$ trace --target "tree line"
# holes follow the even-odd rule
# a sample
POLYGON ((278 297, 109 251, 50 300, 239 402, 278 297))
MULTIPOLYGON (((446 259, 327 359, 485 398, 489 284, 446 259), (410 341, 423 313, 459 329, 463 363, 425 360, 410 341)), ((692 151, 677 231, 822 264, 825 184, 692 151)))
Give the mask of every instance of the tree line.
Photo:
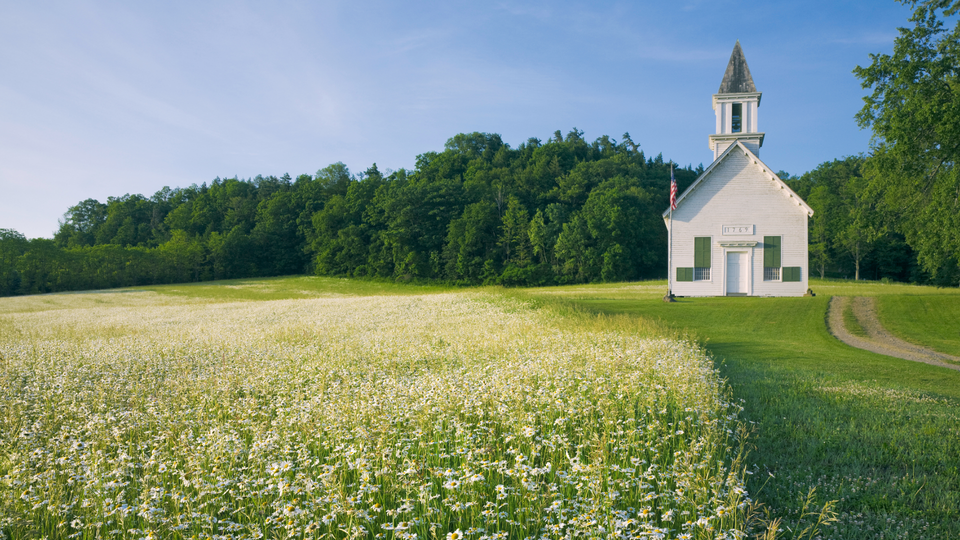
MULTIPOLYGON (((577 129, 562 137, 559 132, 544 144, 533 138, 513 150, 495 134, 461 134, 449 139, 443 151, 419 155, 416 170, 382 173, 375 165, 355 176, 340 162, 309 175, 216 180, 209 185, 160 190, 149 198, 137 194, 111 198, 105 204, 89 198, 68 209, 54 238, 28 240, 14 231, 0 229, 0 294, 7 295, 305 273, 320 275, 444 281, 461 284, 538 285, 663 278, 666 271, 666 231, 660 214, 668 204, 670 165, 659 156, 648 159, 626 133, 619 142, 604 136, 588 144, 577 129)), ((781 171, 779 175, 816 210, 810 222, 810 270, 813 275, 951 284, 924 268, 902 232, 883 224, 882 215, 865 199, 864 157, 856 156, 829 162, 798 178, 781 171)), ((702 166, 675 169, 680 190, 687 188, 702 171, 702 166)))
MULTIPOLYGON (((494 134, 460 134, 448 140, 443 151, 418 155, 416 169, 382 173, 375 164, 356 176, 339 162, 310 175, 215 180, 209 185, 160 190, 152 196, 130 195, 109 198, 105 204, 89 198, 68 209, 54 238, 26 239, 15 231, 0 229, 0 294, 6 295, 306 273, 319 275, 443 281, 460 284, 538 285, 664 278, 666 271, 666 231, 660 214, 667 206, 671 162, 646 157, 626 133, 619 142, 605 136, 588 143, 575 128, 564 137, 558 132, 545 143, 533 138, 513 149, 494 134)), ((828 162, 797 178, 782 171, 778 174, 816 211, 810 225, 810 273, 817 276, 879 279, 956 285, 955 273, 925 267, 903 232, 890 225, 867 194, 863 155, 828 162)), ((675 175, 682 191, 703 171, 701 166, 676 168, 675 175)))
MULTIPOLYGON (((659 155, 648 159, 627 133, 618 141, 605 136, 588 143, 575 128, 564 136, 558 131, 546 142, 533 138, 513 149, 496 134, 460 134, 448 140, 443 151, 418 155, 415 169, 381 172, 375 164, 362 173, 353 175, 342 162, 328 166, 314 175, 221 179, 199 186, 161 190, 150 197, 131 195, 109 198, 105 204, 89 198, 68 209, 54 238, 29 240, 12 230, 0 230, 0 295, 305 273, 410 280, 441 280, 462 284, 530 285, 647 279, 666 276, 666 238, 660 212, 666 206, 671 164, 659 155)), ((682 190, 702 172, 702 166, 675 169, 682 190)))
POLYGON ((874 203, 867 198, 865 190, 867 183, 864 173, 865 156, 857 155, 824 163, 798 178, 784 174, 781 178, 814 210, 814 214, 808 221, 809 272, 811 276, 853 279, 865 279, 948 285, 949 281, 943 281, 944 273, 935 275, 919 264, 916 251, 906 242, 903 232, 896 227, 886 227, 874 203))

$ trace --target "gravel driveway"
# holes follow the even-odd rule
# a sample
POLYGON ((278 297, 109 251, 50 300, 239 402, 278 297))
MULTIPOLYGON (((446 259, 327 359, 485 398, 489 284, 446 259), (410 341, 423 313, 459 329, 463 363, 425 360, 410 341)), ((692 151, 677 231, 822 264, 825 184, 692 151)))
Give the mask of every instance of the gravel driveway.
POLYGON ((828 329, 836 337, 848 345, 876 353, 908 360, 920 362, 956 370, 960 370, 960 358, 935 351, 903 340, 893 335, 883 328, 876 314, 876 299, 872 297, 849 297, 833 296, 829 303, 827 318, 828 329), (853 313, 866 333, 866 338, 854 335, 847 331, 843 319, 843 312, 849 302, 852 302, 853 313))

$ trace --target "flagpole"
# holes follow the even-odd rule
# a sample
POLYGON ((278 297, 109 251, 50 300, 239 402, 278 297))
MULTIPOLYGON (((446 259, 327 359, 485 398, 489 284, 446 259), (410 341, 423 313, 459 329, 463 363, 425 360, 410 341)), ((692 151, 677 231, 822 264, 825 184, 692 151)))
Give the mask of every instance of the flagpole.
POLYGON ((668 242, 668 292, 664 299, 665 302, 675 302, 672 290, 672 240, 673 226, 672 215, 675 203, 676 190, 673 166, 671 161, 670 194, 669 226, 668 229, 669 233, 668 242))

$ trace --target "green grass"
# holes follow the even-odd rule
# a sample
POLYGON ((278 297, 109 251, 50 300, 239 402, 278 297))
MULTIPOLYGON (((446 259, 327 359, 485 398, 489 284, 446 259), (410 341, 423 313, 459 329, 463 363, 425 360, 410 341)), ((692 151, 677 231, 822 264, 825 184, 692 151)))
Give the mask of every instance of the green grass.
POLYGON ((848 301, 843 310, 842 316, 844 325, 846 329, 850 334, 861 337, 868 337, 866 332, 860 322, 855 315, 853 309, 853 301, 848 301))
POLYGON ((136 288, 160 293, 158 294, 229 301, 240 300, 252 300, 257 301, 316 297, 321 296, 358 296, 411 295, 452 290, 450 286, 409 284, 386 281, 363 280, 310 276, 291 276, 288 277, 244 279, 136 288))
POLYGON ((801 501, 810 487, 816 487, 820 501, 837 500, 840 521, 835 528, 824 528, 824 538, 876 538, 881 530, 889 537, 956 538, 960 533, 960 372, 878 355, 846 346, 829 334, 824 321, 830 294, 892 298, 942 296, 943 302, 960 301, 956 291, 925 287, 811 280, 815 298, 683 298, 673 305, 661 301, 666 282, 531 289, 526 294, 541 298, 559 298, 597 313, 627 315, 655 320, 660 324, 697 337, 715 357, 738 398, 743 400, 745 419, 755 425, 753 461, 758 466, 749 485, 752 493, 788 523, 796 523, 801 501))
POLYGON ((885 296, 878 299, 878 311, 881 322, 889 330, 903 339, 938 351, 960 357, 960 296, 937 294, 918 296, 885 296))
POLYGON ((900 283, 883 283, 875 281, 862 281, 827 279, 809 279, 809 287, 819 296, 928 296, 933 295, 953 298, 960 302, 960 289, 954 288, 939 288, 928 286, 900 283))
POLYGON ((136 307, 147 301, 152 303, 161 302, 178 304, 196 302, 230 302, 276 300, 320 297, 413 295, 454 290, 451 286, 398 283, 388 281, 360 280, 311 276, 289 276, 285 277, 242 279, 168 285, 144 286, 118 289, 66 292, 51 294, 0 298, 0 314, 33 312, 68 309, 84 309, 108 306, 121 306, 136 307))

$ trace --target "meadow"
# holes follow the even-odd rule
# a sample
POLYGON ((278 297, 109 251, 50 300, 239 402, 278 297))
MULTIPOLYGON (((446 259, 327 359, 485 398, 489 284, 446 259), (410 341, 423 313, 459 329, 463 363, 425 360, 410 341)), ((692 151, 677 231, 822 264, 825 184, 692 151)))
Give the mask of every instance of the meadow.
POLYGON ((748 463, 755 467, 747 482, 748 492, 774 516, 783 518, 784 537, 794 537, 810 520, 801 517, 811 487, 817 488, 813 507, 835 500, 838 521, 821 528, 823 538, 849 539, 896 538, 958 538, 960 528, 960 372, 888 357, 848 347, 828 333, 824 320, 829 296, 877 296, 880 319, 887 329, 901 337, 955 355, 960 345, 960 294, 958 290, 899 284, 810 280, 816 298, 681 298, 675 305, 661 302, 667 283, 655 282, 530 289, 521 295, 597 315, 645 319, 667 331, 681 332, 705 346, 744 409, 742 419, 754 426, 748 463))
POLYGON ((745 488, 740 410, 710 357, 694 342, 660 334, 658 325, 629 317, 598 318, 538 308, 535 301, 486 290, 460 291, 303 277, 0 299, 0 538, 396 538, 400 539, 587 538, 742 538, 752 502, 745 488))

